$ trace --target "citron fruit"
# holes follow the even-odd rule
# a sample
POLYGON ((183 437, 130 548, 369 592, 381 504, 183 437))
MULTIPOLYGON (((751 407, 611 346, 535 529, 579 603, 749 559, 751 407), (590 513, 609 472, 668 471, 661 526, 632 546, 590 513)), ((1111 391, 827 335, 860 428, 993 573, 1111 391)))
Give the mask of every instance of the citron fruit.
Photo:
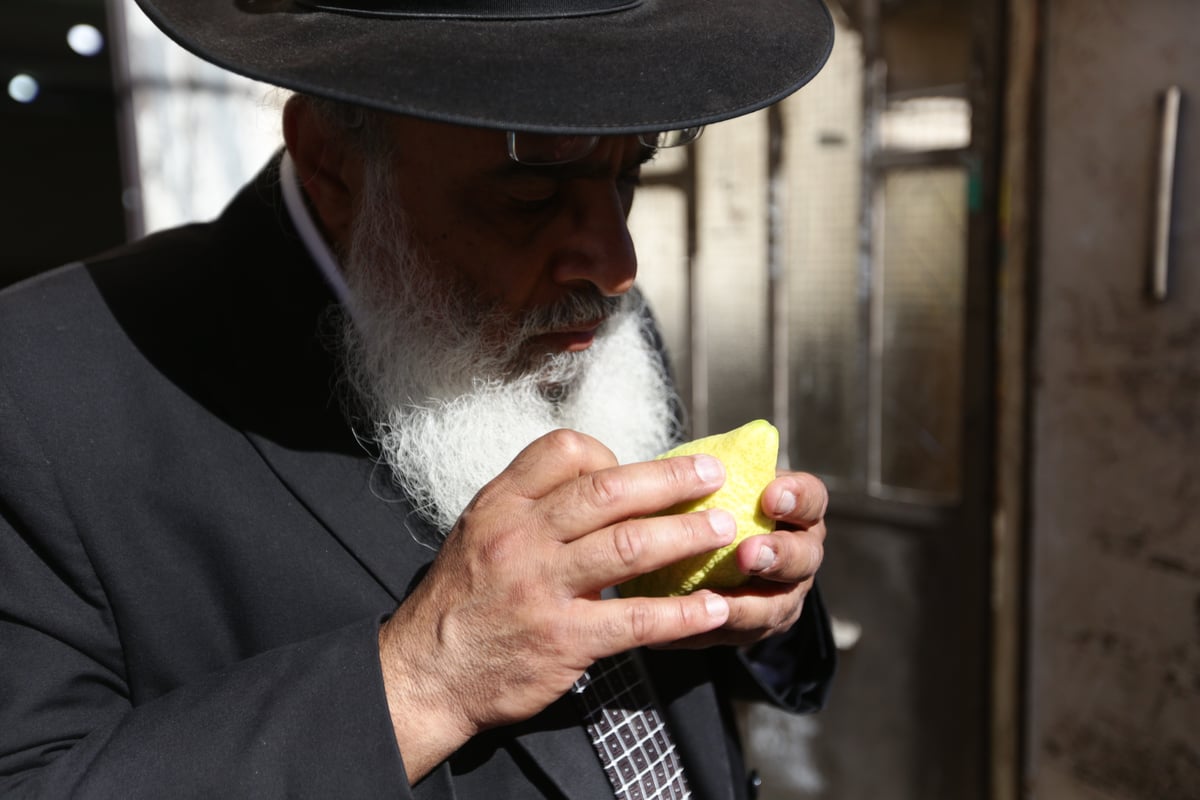
POLYGON ((711 495, 671 507, 658 515, 681 514, 713 508, 720 508, 732 514, 737 524, 737 535, 732 543, 716 550, 688 558, 630 580, 619 586, 622 596, 679 596, 704 588, 732 588, 744 582, 748 577, 738 569, 734 552, 740 542, 749 536, 772 532, 775 523, 761 509, 761 493, 775 477, 779 439, 778 431, 771 423, 760 419, 748 423, 730 432, 706 437, 683 444, 658 457, 659 459, 684 455, 707 454, 718 458, 725 467, 726 479, 722 487, 711 495))

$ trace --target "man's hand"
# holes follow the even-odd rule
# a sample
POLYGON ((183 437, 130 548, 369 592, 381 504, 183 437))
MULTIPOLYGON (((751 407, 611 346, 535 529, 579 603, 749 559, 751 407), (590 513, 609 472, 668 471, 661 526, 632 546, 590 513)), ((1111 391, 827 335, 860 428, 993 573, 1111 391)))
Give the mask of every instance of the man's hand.
POLYGON ((739 568, 752 579, 739 588, 721 591, 729 603, 729 619, 718 629, 672 643, 673 648, 701 648, 720 644, 747 645, 786 631, 799 619, 805 598, 823 558, 823 544, 826 532, 824 518, 828 503, 828 493, 823 483, 810 473, 781 472, 764 491, 761 502, 764 512, 778 523, 774 533, 750 537, 739 544, 736 552, 739 568))
MULTIPOLYGON (((645 517, 671 505, 710 494, 724 482, 723 466, 710 456, 693 456, 619 466, 611 452, 590 436, 558 430, 529 445, 502 474, 484 488, 460 518, 422 582, 380 630, 380 654, 389 709, 409 779, 413 783, 479 731, 532 717, 562 695, 595 659, 640 646, 695 640, 727 623, 734 605, 739 609, 735 631, 762 625, 761 616, 774 616, 781 625, 798 608, 813 564, 805 536, 779 532, 740 556, 753 560, 768 545, 778 554, 772 566, 756 573, 787 588, 778 610, 766 613, 750 597, 726 599, 706 590, 686 597, 600 599, 601 590, 662 566, 731 543, 735 534, 733 516, 717 510, 667 517, 645 517)), ((775 480, 768 495, 773 509, 787 504, 783 496, 804 492, 803 477, 775 480)), ((777 516, 788 523, 807 524, 813 513, 804 507, 777 516)))

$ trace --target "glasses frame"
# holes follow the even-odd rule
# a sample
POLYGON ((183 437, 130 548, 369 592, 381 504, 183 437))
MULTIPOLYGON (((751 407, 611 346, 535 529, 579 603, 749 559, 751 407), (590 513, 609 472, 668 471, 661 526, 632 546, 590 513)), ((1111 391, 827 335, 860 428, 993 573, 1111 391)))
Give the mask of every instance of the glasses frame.
MULTIPOLYGON (((530 166, 555 166, 571 163, 586 157, 595 149, 602 137, 601 135, 544 134, 511 130, 506 132, 506 139, 508 156, 514 162, 530 166), (549 140, 560 140, 564 143, 578 139, 578 144, 569 146, 562 157, 530 158, 527 150, 523 156, 518 137, 537 137, 549 140)), ((639 143, 655 150, 685 146, 697 140, 703 131, 705 126, 638 134, 639 143)))

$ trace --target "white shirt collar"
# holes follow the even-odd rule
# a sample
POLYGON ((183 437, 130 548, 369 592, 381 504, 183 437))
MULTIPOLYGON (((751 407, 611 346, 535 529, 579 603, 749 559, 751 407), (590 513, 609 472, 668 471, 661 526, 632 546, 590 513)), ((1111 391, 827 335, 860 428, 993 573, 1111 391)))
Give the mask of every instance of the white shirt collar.
POLYGON ((338 262, 316 224, 303 197, 294 163, 286 149, 281 157, 280 170, 281 189, 286 209, 307 251, 320 270, 337 300, 355 317, 349 290, 338 262))

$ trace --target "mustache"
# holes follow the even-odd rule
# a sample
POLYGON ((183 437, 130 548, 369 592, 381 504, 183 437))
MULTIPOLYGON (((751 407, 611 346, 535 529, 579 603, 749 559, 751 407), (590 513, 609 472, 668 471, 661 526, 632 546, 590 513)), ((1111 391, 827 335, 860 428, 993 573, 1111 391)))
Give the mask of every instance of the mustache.
POLYGON ((574 291, 555 304, 534 309, 526 314, 522 327, 526 335, 538 335, 590 324, 608 319, 622 309, 625 303, 625 296, 606 296, 593 286, 589 286, 574 291))

